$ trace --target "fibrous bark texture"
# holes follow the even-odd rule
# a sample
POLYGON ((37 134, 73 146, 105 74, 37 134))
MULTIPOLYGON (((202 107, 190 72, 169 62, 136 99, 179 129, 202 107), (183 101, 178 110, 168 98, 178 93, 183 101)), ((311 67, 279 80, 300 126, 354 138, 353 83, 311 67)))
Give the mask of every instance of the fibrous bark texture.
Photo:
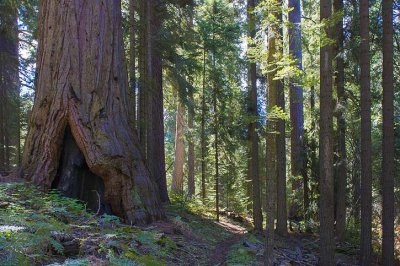
POLYGON ((133 130, 132 115, 132 98, 129 93, 122 40, 120 0, 92 0, 82 1, 66 0, 54 1, 46 0, 40 2, 40 16, 39 23, 40 31, 38 57, 38 80, 36 97, 29 126, 29 132, 26 142, 22 166, 23 174, 45 190, 50 189, 58 171, 62 172, 60 159, 63 149, 67 125, 70 129, 72 137, 83 156, 90 172, 101 178, 104 184, 104 199, 111 207, 112 212, 130 223, 142 223, 163 217, 157 187, 151 179, 138 147, 137 137, 133 130))

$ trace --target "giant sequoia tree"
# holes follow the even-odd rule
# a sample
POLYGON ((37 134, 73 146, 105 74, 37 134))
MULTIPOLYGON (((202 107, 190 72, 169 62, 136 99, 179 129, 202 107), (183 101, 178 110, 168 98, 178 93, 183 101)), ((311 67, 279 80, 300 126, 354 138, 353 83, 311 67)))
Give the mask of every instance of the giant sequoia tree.
POLYGON ((85 194, 93 193, 93 187, 99 195, 104 190, 105 205, 109 206, 112 212, 131 223, 140 223, 159 218, 163 215, 158 194, 158 188, 152 180, 143 160, 133 128, 131 105, 132 98, 129 92, 125 65, 121 31, 121 19, 120 0, 97 0, 79 1, 67 0, 55 1, 45 0, 40 2, 38 66, 38 76, 36 96, 23 158, 22 169, 24 175, 45 190, 54 187, 62 189, 68 186, 66 193, 85 194), (80 178, 74 178, 78 172, 80 178))

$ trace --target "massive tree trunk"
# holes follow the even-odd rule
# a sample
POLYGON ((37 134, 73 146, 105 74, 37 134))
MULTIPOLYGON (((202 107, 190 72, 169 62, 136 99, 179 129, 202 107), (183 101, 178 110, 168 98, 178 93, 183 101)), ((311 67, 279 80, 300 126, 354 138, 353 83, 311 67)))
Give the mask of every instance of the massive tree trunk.
MULTIPOLYGON (((68 0, 54 1, 47 0, 40 3, 38 66, 38 81, 35 102, 29 126, 29 132, 26 142, 22 166, 23 174, 34 183, 46 190, 52 187, 60 187, 55 178, 57 173, 62 173, 65 164, 59 159, 68 157, 66 135, 70 134, 83 156, 88 169, 92 174, 100 178, 104 185, 104 195, 105 203, 110 205, 112 212, 130 223, 142 223, 161 218, 163 214, 160 204, 159 193, 156 184, 151 180, 149 172, 144 163, 132 125, 132 99, 128 86, 121 32, 121 13, 119 0, 99 0, 77 1, 68 0)), ((93 187, 86 183, 83 190, 87 192, 93 187)), ((86 167, 81 162, 78 167, 86 167)))
MULTIPOLYGON (((337 151, 338 157, 336 165, 337 165, 336 178, 336 196, 335 200, 336 234, 339 241, 343 240, 346 223, 346 198, 347 172, 346 143, 345 141, 346 125, 344 114, 344 108, 346 101, 344 84, 345 86, 344 73, 343 43, 344 42, 343 23, 343 19, 340 19, 336 25, 336 44, 335 48, 336 60, 336 71, 335 81, 338 100, 337 121, 337 151)), ((334 12, 337 13, 342 11, 343 7, 343 0, 334 0, 334 12)))
POLYGON ((382 9, 383 13, 383 100, 382 104, 383 114, 383 134, 382 153, 383 157, 382 166, 382 215, 382 229, 383 233, 382 246, 382 264, 390 266, 394 264, 394 183, 394 175, 395 171, 394 164, 394 85, 393 74, 393 0, 384 0, 382 9))
MULTIPOLYGON (((360 261, 362 265, 371 265, 372 243, 372 161, 371 124, 371 107, 370 82, 369 29, 369 0, 361 0, 360 5, 360 34, 361 38, 360 49, 360 61, 361 75, 360 79, 361 91, 361 99, 360 103, 361 107, 361 195, 361 226, 360 261)), ((338 195, 339 197, 343 197, 343 195, 338 195)))
MULTIPOLYGON (((248 126, 249 132, 249 155, 248 153, 249 160, 248 167, 249 165, 248 173, 249 175, 248 180, 252 182, 251 186, 252 188, 253 214, 254 225, 255 231, 260 232, 262 231, 262 219, 260 186, 259 165, 259 159, 258 152, 259 140, 257 132, 258 117, 257 90, 257 76, 256 63, 250 61, 248 68, 248 114, 250 117, 250 122, 248 126)), ((255 17, 254 13, 255 4, 255 0, 247 0, 247 5, 248 36, 254 39, 256 32, 255 17)))
POLYGON ((18 14, 17 7, 10 2, 0 4, 0 19, 1 23, 0 28, 0 100, 0 173, 3 171, 9 171, 19 164, 20 141, 19 92, 19 75, 18 44, 18 14))
POLYGON ((184 141, 184 107, 180 100, 178 96, 177 102, 178 100, 176 115, 176 122, 175 145, 175 154, 174 169, 172 179, 171 190, 176 193, 183 194, 183 186, 184 164, 184 156, 185 152, 184 141))
MULTIPOLYGON (((320 47, 320 139, 319 143, 320 147, 320 178, 319 182, 320 190, 320 206, 319 210, 320 214, 320 265, 329 266, 334 265, 335 242, 334 235, 334 188, 333 165, 333 85, 332 78, 333 74, 332 61, 332 50, 333 46, 330 44, 326 44, 320 47)), ((325 24, 323 30, 328 38, 332 38, 332 27, 325 21, 331 19, 332 13, 332 0, 321 0, 320 13, 321 22, 325 24)))
MULTIPOLYGON (((303 143, 304 129, 303 91, 301 86, 295 82, 290 82, 290 116, 292 128, 291 131, 291 174, 295 179, 292 184, 292 188, 294 192, 298 191, 304 184, 300 178, 303 174, 304 147, 303 143)), ((302 58, 301 35, 301 15, 300 0, 289 0, 289 8, 294 8, 289 14, 289 22, 293 24, 289 29, 289 45, 290 53, 296 61, 297 66, 301 71, 302 67, 302 58)), ((296 217, 300 216, 301 208, 301 199, 295 198, 290 207, 290 217, 296 217)), ((308 191, 304 186, 304 192, 308 191)))

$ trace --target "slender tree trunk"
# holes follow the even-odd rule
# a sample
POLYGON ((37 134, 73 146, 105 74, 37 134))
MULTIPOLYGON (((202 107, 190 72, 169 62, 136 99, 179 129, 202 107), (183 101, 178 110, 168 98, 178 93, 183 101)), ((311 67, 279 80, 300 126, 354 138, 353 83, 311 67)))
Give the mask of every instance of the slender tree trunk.
MULTIPOLYGON (((336 44, 335 48, 336 60, 336 71, 335 82, 339 106, 337 114, 337 135, 338 141, 337 145, 338 149, 337 153, 338 155, 337 167, 336 192, 335 206, 336 228, 336 236, 339 241, 343 241, 346 223, 346 201, 347 195, 346 191, 347 179, 347 166, 346 143, 345 139, 346 129, 346 124, 344 114, 344 106, 346 105, 346 101, 344 85, 344 60, 342 55, 343 51, 344 34, 343 33, 343 19, 340 19, 336 26, 336 44)), ((334 12, 337 13, 343 11, 343 0, 334 0, 334 12)))
POLYGON ((58 186, 56 174, 65 170, 59 159, 66 155, 64 137, 68 127, 73 139, 83 156, 90 172, 99 177, 104 184, 104 196, 106 203, 110 205, 112 212, 132 224, 148 222, 163 216, 156 184, 151 179, 138 146, 138 141, 130 120, 132 116, 132 96, 129 89, 125 64, 121 27, 120 0, 94 0, 80 1, 63 0, 59 1, 41 1, 39 25, 40 31, 38 58, 38 78, 36 98, 30 121, 22 165, 22 175, 45 190, 58 186))
POLYGON ((383 135, 382 152, 383 156, 382 167, 382 226, 383 235, 382 244, 382 259, 383 265, 388 266, 394 265, 394 178, 394 96, 393 63, 393 0, 384 0, 382 9, 383 15, 383 100, 382 104, 383 114, 383 135))
MULTIPOLYGON (((304 185, 300 178, 303 174, 304 146, 303 142, 304 132, 304 121, 303 98, 303 91, 301 86, 295 82, 290 82, 290 115, 292 128, 291 133, 291 173, 295 180, 292 184, 293 191, 297 191, 303 187, 304 185)), ((300 0, 289 0, 289 8, 294 8, 289 14, 289 22, 293 24, 289 29, 289 47, 290 53, 296 61, 298 69, 302 70, 302 57, 301 34, 301 15, 300 0)), ((301 217, 301 199, 295 198, 291 204, 289 217, 301 217)), ((305 187, 303 192, 306 192, 305 187)))
POLYGON ((148 11, 149 7, 148 8, 149 2, 147 1, 139 1, 140 26, 139 31, 139 70, 138 103, 137 126, 139 138, 144 158, 148 157, 146 155, 147 148, 146 147, 147 141, 146 139, 147 135, 146 120, 147 114, 146 101, 148 92, 146 88, 148 87, 147 76, 147 70, 146 63, 148 59, 148 47, 149 37, 148 26, 150 18, 148 11))
POLYGON ((175 155, 174 168, 172 180, 172 185, 171 190, 175 193, 182 194, 183 190, 184 160, 185 149, 184 144, 184 113, 185 113, 183 104, 180 101, 180 99, 177 99, 178 103, 177 105, 176 120, 175 144, 175 155))
MULTIPOLYGON (((188 144, 188 192, 190 196, 195 196, 195 155, 194 132, 194 126, 195 108, 194 93, 194 89, 190 87, 189 95, 188 118, 188 126, 190 134, 188 144)), ((189 31, 193 30, 194 25, 193 24, 193 8, 191 8, 190 13, 188 24, 189 31)), ((190 84, 194 84, 193 77, 191 75, 189 79, 190 84)))
POLYGON ((135 13, 137 6, 136 0, 130 0, 129 3, 129 10, 130 20, 129 27, 130 49, 129 53, 130 57, 129 67, 130 87, 132 92, 133 98, 133 104, 132 108, 133 112, 133 125, 136 130, 137 111, 137 107, 136 104, 137 100, 136 98, 137 94, 136 87, 136 35, 137 29, 136 31, 135 13))
POLYGON ((362 265, 371 265, 372 241, 372 160, 371 125, 371 107, 370 84, 369 39, 369 0, 361 0, 360 5, 360 34, 361 38, 360 49, 360 61, 361 75, 360 79, 361 91, 361 99, 360 103, 361 107, 361 195, 361 238, 360 261, 362 265))
MULTIPOLYGON (((277 131, 276 142, 277 162, 276 169, 277 179, 276 183, 277 187, 277 202, 276 200, 277 208, 277 221, 276 230, 279 235, 283 236, 287 234, 287 202, 286 179, 286 123, 284 118, 279 118, 277 122, 277 131)), ((285 96, 283 80, 276 81, 276 101, 278 107, 283 111, 285 111, 285 96)), ((283 29, 284 28, 280 27, 278 32, 279 40, 280 54, 283 54, 283 29)), ((278 17, 279 23, 282 24, 282 12, 278 12, 278 17)), ((279 1, 279 6, 282 6, 282 1, 279 1)))
MULTIPOLYGON (((214 127, 214 138, 215 160, 215 187, 216 195, 215 193, 216 200, 215 205, 216 203, 216 219, 219 223, 219 208, 220 192, 219 194, 220 189, 219 174, 219 135, 218 102, 218 88, 216 82, 216 54, 214 50, 213 53, 213 59, 212 63, 213 71, 213 97, 214 127)), ((213 44, 214 42, 214 32, 213 34, 213 44)), ((214 14, 215 12, 215 5, 214 7, 214 14)))
POLYGON ((206 80, 206 50, 207 49, 203 48, 203 71, 202 76, 203 74, 202 94, 202 98, 201 119, 201 180, 202 194, 202 198, 203 202, 205 201, 206 197, 206 137, 205 133, 206 119, 206 96, 205 92, 206 80))
POLYGON ((19 133, 20 129, 19 104, 19 83, 18 36, 18 12, 17 7, 9 2, 0 4, 0 19, 2 23, 0 26, 0 60, 2 66, 0 70, 0 89, 2 98, 0 116, 0 170, 8 172, 14 169, 19 161, 19 150, 20 140, 19 133))
POLYGON ((194 196, 195 194, 195 147, 193 137, 194 137, 192 133, 194 129, 194 102, 193 91, 192 91, 189 98, 190 100, 190 104, 188 112, 188 127, 191 135, 189 140, 188 147, 188 192, 190 196, 194 196))
MULTIPOLYGON (((279 235, 284 236, 287 234, 287 202, 286 193, 287 195, 286 186, 286 127, 286 123, 284 119, 280 118, 277 124, 278 133, 277 138, 277 226, 276 230, 279 235)), ((284 87, 282 82, 278 80, 277 85, 277 105, 285 111, 284 87)))
MULTIPOLYGON (((259 161, 258 150, 259 142, 257 131, 258 118, 257 95, 257 76, 256 63, 250 61, 248 68, 248 113, 251 118, 248 127, 249 133, 249 167, 248 172, 249 176, 248 180, 252 182, 252 191, 253 213, 254 227, 255 231, 260 232, 262 231, 262 217, 260 191, 259 161)), ((255 38, 256 30, 255 20, 253 12, 255 7, 255 0, 248 0, 247 5, 248 37, 255 38)))
MULTIPOLYGON (((0 172, 5 172, 5 147, 4 142, 5 128, 6 126, 5 119, 6 121, 4 107, 6 104, 6 98, 5 94, 4 83, 1 83, 0 92, 0 172)), ((0 69, 2 74, 4 72, 4 68, 2 64, 0 64, 0 69)))
MULTIPOLYGON (((315 115, 316 110, 315 105, 315 86, 311 86, 310 91, 311 89, 310 96, 310 109, 312 120, 311 124, 310 143, 310 157, 311 163, 310 168, 310 177, 315 181, 312 183, 310 197, 316 205, 315 200, 319 194, 319 186, 318 188, 319 180, 319 174, 318 151, 318 147, 316 139, 318 138, 317 134, 316 119, 315 115)), ((310 225, 307 223, 306 231, 311 231, 310 225)))
MULTIPOLYGON (((274 229, 276 206, 276 196, 277 188, 276 184, 277 172, 277 135, 276 137, 277 123, 276 118, 269 117, 267 122, 266 133, 266 156, 267 160, 266 165, 266 184, 267 188, 266 192, 267 196, 266 206, 266 245, 264 254, 265 260, 265 265, 273 265, 274 257, 273 248, 274 250, 274 229)), ((276 72, 275 71, 268 74, 268 88, 267 105, 269 115, 273 111, 277 104, 277 81, 275 80, 276 72)), ((269 30, 268 43, 268 63, 270 64, 274 63, 274 57, 277 51, 276 40, 277 29, 272 28, 269 30)))
MULTIPOLYGON (((334 264, 335 243, 334 236, 334 188, 333 165, 333 98, 332 94, 333 90, 332 77, 333 73, 332 64, 332 45, 328 44, 320 48, 320 99, 320 139, 319 143, 320 147, 320 210, 320 236, 321 240, 320 249, 320 265, 329 266, 334 264)), ((332 15, 332 0, 321 0, 320 5, 320 21, 326 24, 326 20, 330 19, 332 15)), ((325 25, 323 30, 328 38, 332 38, 332 27, 325 25)))

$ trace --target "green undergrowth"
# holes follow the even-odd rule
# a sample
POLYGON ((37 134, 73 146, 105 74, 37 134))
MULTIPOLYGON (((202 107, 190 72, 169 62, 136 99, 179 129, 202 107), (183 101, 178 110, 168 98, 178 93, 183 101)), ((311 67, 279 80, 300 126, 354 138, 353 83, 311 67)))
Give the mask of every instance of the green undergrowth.
POLYGON ((214 245, 232 235, 233 234, 215 223, 215 212, 202 203, 200 200, 190 199, 177 195, 171 195, 171 200, 172 204, 166 207, 166 211, 171 220, 185 229, 189 230, 192 234, 200 237, 204 241, 212 245, 214 245))
POLYGON ((262 246, 262 242, 252 234, 247 234, 243 241, 241 241, 233 245, 228 253, 227 258, 226 265, 254 265, 257 261, 257 256, 262 254, 263 249, 262 246), (243 245, 244 240, 249 245, 247 246, 243 245))
POLYGON ((212 213, 199 204, 195 202, 173 198, 171 205, 165 207, 169 220, 144 227, 129 226, 122 223, 118 217, 110 215, 103 215, 99 217, 87 210, 84 204, 77 200, 60 196, 55 190, 45 194, 32 186, 20 183, 9 184, 0 184, 0 265, 93 265, 186 265, 190 264, 199 265, 207 265, 209 256, 218 241, 231 236, 230 232, 222 228, 213 222, 212 213), (170 228, 170 232, 163 231, 164 227, 170 228))

